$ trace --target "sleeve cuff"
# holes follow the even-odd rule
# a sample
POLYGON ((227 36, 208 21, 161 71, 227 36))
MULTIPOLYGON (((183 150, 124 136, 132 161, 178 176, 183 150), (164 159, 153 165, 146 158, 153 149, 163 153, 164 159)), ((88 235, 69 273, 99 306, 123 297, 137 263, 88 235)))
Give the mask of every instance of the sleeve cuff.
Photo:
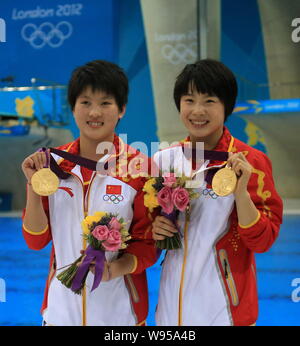
POLYGON ((259 221, 261 217, 261 214, 258 210, 258 214, 255 220, 251 223, 247 225, 241 225, 239 222, 239 227, 242 229, 247 229, 252 227, 259 221))
POLYGON ((38 232, 34 232, 27 229, 23 223, 23 227, 24 231, 25 231, 30 234, 33 235, 41 235, 45 233, 46 233, 49 227, 48 228, 48 223, 47 226, 42 231, 38 232))
POLYGON ((132 270, 129 274, 131 274, 135 272, 137 268, 138 262, 137 257, 135 255, 131 254, 133 257, 134 262, 134 266, 132 270))

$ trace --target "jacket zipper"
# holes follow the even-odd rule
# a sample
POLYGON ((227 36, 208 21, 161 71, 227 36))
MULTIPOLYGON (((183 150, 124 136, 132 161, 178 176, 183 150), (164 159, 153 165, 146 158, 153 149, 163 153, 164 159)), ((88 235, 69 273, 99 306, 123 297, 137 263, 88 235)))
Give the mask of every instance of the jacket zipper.
POLYGON ((229 290, 231 301, 233 306, 237 306, 239 304, 239 300, 237 292, 235 283, 233 277, 228 259, 227 253, 225 249, 221 249, 220 251, 219 249, 219 255, 227 285, 227 286, 229 290))
MULTIPOLYGON (((86 194, 85 196, 84 193, 84 186, 82 185, 83 190, 84 202, 84 216, 85 218, 88 214, 88 200, 91 187, 93 181, 95 177, 95 174, 94 171, 90 180, 86 194)), ((85 326, 86 326, 87 321, 86 314, 86 286, 85 284, 83 288, 82 299, 82 325, 85 326)), ((86 250, 87 240, 83 238, 83 249, 86 250)))
POLYGON ((182 303, 183 290, 185 271, 186 262, 188 247, 188 228, 190 220, 190 208, 188 207, 185 214, 186 216, 185 224, 184 229, 184 252, 182 268, 181 273, 181 278, 179 290, 179 298, 178 317, 178 326, 182 326, 182 307, 183 301, 182 303))
MULTIPOLYGON (((90 188, 90 187, 95 176, 95 173, 91 178, 90 183, 85 197, 84 192, 84 187, 82 182, 80 178, 75 174, 71 172, 67 172, 78 179, 82 187, 84 201, 83 199, 83 205, 84 217, 86 217, 88 213, 88 203, 87 201, 89 196, 90 188)), ((86 286, 84 286, 82 292, 82 325, 85 326, 86 326, 86 286)), ((83 239, 83 250, 87 249, 86 248, 86 241, 87 240, 83 239)))

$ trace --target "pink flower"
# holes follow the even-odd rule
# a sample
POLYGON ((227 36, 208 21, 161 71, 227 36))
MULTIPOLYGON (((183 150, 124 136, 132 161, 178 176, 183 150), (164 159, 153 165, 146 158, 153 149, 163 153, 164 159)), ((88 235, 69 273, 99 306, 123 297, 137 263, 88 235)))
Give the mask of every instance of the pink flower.
POLYGON ((97 239, 101 241, 106 240, 108 238, 109 234, 109 230, 107 226, 105 225, 98 225, 100 226, 96 226, 92 232, 92 235, 97 239))
POLYGON ((162 208, 163 211, 168 214, 172 213, 174 207, 172 199, 172 190, 170 187, 166 186, 165 187, 161 189, 157 195, 157 199, 159 204, 162 208))
POLYGON ((117 230, 110 230, 109 233, 109 235, 106 241, 102 243, 103 247, 108 251, 115 251, 119 250, 122 240, 120 232, 117 230))
POLYGON ((174 204, 178 210, 183 211, 185 210, 190 201, 188 192, 183 188, 181 187, 175 188, 172 194, 172 199, 174 204))
POLYGON ((176 178, 174 173, 170 173, 169 175, 164 177, 164 182, 162 183, 163 185, 171 188, 172 187, 175 182, 176 184, 176 178))
POLYGON ((109 229, 113 229, 119 231, 121 228, 122 227, 120 223, 117 219, 116 217, 112 217, 111 222, 110 220, 108 227, 109 225, 109 229))

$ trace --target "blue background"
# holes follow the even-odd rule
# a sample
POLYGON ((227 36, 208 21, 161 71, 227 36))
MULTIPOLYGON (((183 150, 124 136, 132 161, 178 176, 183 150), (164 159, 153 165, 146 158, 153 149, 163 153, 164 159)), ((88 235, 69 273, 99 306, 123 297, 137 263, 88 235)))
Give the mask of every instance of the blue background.
POLYGON ((106 0, 98 1, 72 1, 68 0, 60 1, 54 0, 50 1, 26 0, 28 1, 15 0, 13 1, 0 1, 0 15, 6 22, 6 43, 0 44, 0 78, 10 75, 15 76, 15 86, 31 86, 30 78, 34 77, 53 81, 57 83, 66 84, 70 76, 71 71, 77 66, 94 59, 101 57, 101 59, 113 60, 115 37, 114 39, 115 32, 114 17, 113 17, 115 1, 106 0), (57 48, 52 48, 47 44, 43 47, 39 49, 34 49, 30 44, 22 38, 21 31, 24 25, 31 23, 37 26, 37 27, 46 22, 56 25, 63 21, 67 21, 73 26, 73 32, 71 36, 65 40, 61 46, 57 48), (54 16, 40 18, 35 18, 13 19, 13 12, 34 10, 38 7, 45 9, 53 9, 54 16), (81 4, 83 8, 79 11, 82 15, 57 16, 60 5, 69 5, 71 4, 81 4), (100 18, 98 14, 103 14, 100 18))

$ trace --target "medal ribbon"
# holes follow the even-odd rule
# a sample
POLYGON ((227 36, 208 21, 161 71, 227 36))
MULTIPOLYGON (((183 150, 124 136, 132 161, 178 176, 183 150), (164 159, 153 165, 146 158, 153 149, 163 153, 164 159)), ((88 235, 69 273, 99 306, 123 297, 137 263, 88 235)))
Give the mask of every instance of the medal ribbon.
MULTIPOLYGON (((96 170, 100 173, 105 173, 108 167, 108 163, 107 160, 104 164, 104 160, 108 159, 109 155, 106 155, 97 162, 89 159, 85 158, 57 149, 53 148, 49 148, 51 152, 69 161, 84 167, 95 172, 96 170), (99 167, 99 163, 103 163, 103 172, 99 167)), ((50 155, 46 148, 42 148, 37 151, 40 152, 46 152, 47 162, 44 168, 48 168, 50 166, 51 171, 57 175, 61 179, 66 179, 71 175, 63 171, 59 166, 54 158, 50 155)))
MULTIPOLYGON (((229 154, 228 152, 209 150, 204 150, 204 156, 204 160, 213 161, 223 161, 223 162, 228 160, 229 154)), ((205 181, 210 185, 211 185, 214 174, 217 172, 218 168, 223 167, 224 163, 220 165, 216 165, 207 167, 208 162, 204 162, 204 168, 202 165, 199 170, 194 173, 193 172, 193 176, 203 171, 208 170, 207 175, 206 173, 205 181)), ((194 158, 198 157, 197 156, 197 152, 200 152, 200 150, 194 149, 190 150, 186 150, 184 151, 182 146, 182 148, 183 152, 187 159, 194 158)), ((203 151, 201 151, 201 155, 199 155, 199 157, 203 157, 203 151)))

